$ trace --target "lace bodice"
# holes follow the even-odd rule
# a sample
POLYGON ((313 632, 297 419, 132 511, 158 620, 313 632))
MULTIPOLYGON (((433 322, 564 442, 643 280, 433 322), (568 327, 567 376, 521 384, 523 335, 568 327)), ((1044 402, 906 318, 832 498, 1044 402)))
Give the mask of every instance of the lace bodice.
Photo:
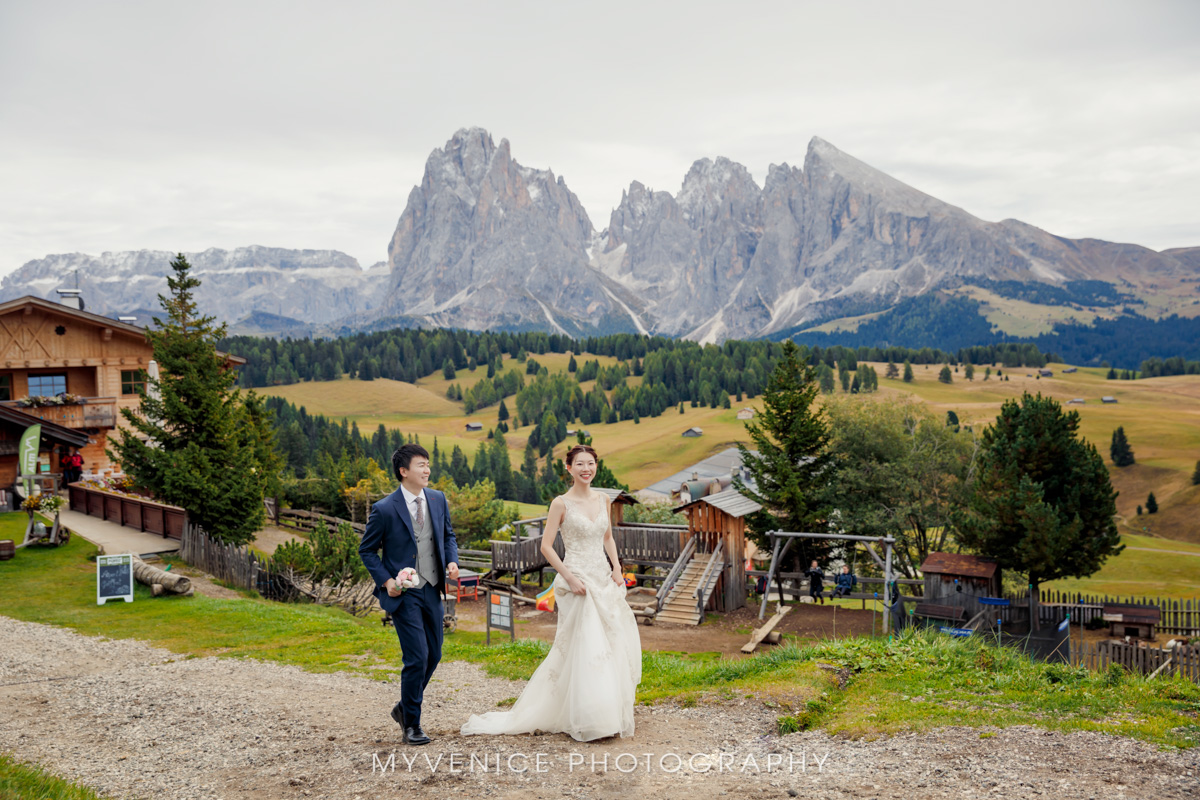
MULTIPOLYGON (((559 529, 565 547, 564 563, 575 569, 599 569, 605 576, 610 572, 611 567, 603 548, 604 537, 608 527, 608 497, 600 495, 599 511, 594 504, 592 508, 594 515, 589 517, 587 506, 564 496, 561 496, 565 506, 564 517, 559 529)), ((594 494, 592 504, 596 503, 594 494)))

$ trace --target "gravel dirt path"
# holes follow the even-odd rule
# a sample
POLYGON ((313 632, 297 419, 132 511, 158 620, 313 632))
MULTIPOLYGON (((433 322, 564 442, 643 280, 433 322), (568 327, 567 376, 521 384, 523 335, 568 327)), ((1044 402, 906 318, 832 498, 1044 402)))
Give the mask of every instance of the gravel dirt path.
POLYGON ((773 712, 751 699, 711 707, 638 706, 636 737, 582 744, 561 735, 518 737, 460 737, 456 730, 470 713, 488 710, 519 693, 522 683, 487 677, 477 666, 462 662, 443 662, 426 697, 425 727, 436 742, 423 748, 406 748, 387 712, 398 697, 398 685, 341 674, 317 674, 254 660, 182 657, 133 641, 84 637, 69 630, 0 618, 0 748, 117 798, 361 798, 365 800, 412 789, 417 797, 557 798, 562 797, 684 798, 735 797, 908 798, 1018 797, 1091 798, 1194 798, 1200 796, 1200 755, 1195 751, 1165 751, 1131 740, 1091 733, 1057 734, 1026 727, 989 731, 959 728, 866 741, 835 738, 819 731, 775 736, 773 712))

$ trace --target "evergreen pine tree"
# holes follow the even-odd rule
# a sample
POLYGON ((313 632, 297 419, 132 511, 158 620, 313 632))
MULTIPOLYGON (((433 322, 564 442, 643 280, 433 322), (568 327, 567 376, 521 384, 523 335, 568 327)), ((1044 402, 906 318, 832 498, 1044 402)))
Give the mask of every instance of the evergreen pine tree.
POLYGON ((900 373, 895 363, 889 359, 886 369, 885 377, 889 379, 895 379, 899 377, 900 373))
POLYGON ((946 384, 952 383, 953 379, 951 371, 948 365, 943 365, 938 377, 939 382, 946 384))
POLYGON ((548 453, 545 460, 545 464, 539 480, 538 490, 543 503, 548 504, 556 497, 566 492, 567 486, 563 478, 565 470, 561 459, 555 460, 552 453, 548 453))
POLYGON ((1200 460, 1198 460, 1194 471, 1192 477, 1192 485, 1200 485, 1200 460))
POLYGON ((447 357, 443 362, 442 369, 443 378, 448 381, 454 380, 456 373, 454 362, 451 358, 447 357))
POLYGON ((503 398, 500 402, 498 410, 498 421, 504 421, 508 419, 510 415, 503 398))
POLYGON ((567 371, 570 373, 574 373, 577 371, 578 367, 575 357, 572 355, 569 361, 567 371))
POLYGON ((964 368, 964 377, 968 380, 973 382, 974 376, 974 365, 970 363, 967 363, 964 368))
POLYGON ((1154 493, 1151 491, 1148 496, 1145 505, 1146 512, 1149 514, 1155 514, 1158 510, 1158 505, 1154 493))
POLYGON ((829 458, 825 450, 828 434, 823 414, 814 401, 819 391, 813 368, 808 365, 808 352, 787 339, 763 395, 763 408, 755 418, 744 423, 756 454, 745 444, 737 444, 743 462, 757 489, 753 491, 735 474, 733 483, 739 491, 760 503, 764 508, 751 516, 749 535, 761 546, 767 546, 765 532, 772 529, 795 531, 823 530, 828 511, 821 498, 820 480, 829 458))
POLYGON ((1036 598, 1041 582, 1064 577, 1083 577, 1095 573, 1110 555, 1117 555, 1123 548, 1114 520, 1116 495, 1103 461, 1095 447, 1078 436, 1079 414, 1073 411, 1066 414, 1054 399, 1025 394, 1020 402, 1011 399, 1004 404, 994 424, 984 429, 970 503, 958 522, 959 542, 968 550, 994 557, 1002 568, 1026 574, 1036 598))
POLYGON ((148 491, 156 500, 186 508, 190 519, 220 541, 239 544, 250 542, 265 520, 262 498, 281 465, 274 453, 274 434, 267 421, 264 407, 254 396, 244 397, 236 387, 237 374, 227 357, 216 350, 216 342, 226 337, 225 325, 216 325, 214 318, 200 315, 193 294, 201 282, 192 276, 190 265, 181 253, 170 263, 173 274, 167 277, 169 295, 158 296, 167 320, 157 318, 145 332, 161 371, 159 379, 149 379, 138 410, 120 409, 128 427, 117 430, 109 456, 123 465, 137 486, 148 491))
POLYGON ((913 370, 910 361, 905 360, 903 367, 903 380, 905 383, 909 383, 913 382, 914 378, 913 370))
POLYGON ((1110 447, 1110 456, 1115 466, 1120 467, 1130 466, 1135 463, 1134 454, 1122 426, 1114 430, 1110 447))

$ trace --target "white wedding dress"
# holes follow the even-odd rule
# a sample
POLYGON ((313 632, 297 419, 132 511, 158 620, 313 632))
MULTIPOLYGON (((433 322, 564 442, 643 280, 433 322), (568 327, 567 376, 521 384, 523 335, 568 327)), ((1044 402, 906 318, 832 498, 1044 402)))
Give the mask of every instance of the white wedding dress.
POLYGON ((558 614, 555 642, 510 711, 497 711, 471 716, 461 729, 462 735, 565 732, 578 741, 589 741, 614 735, 633 736, 635 690, 641 679, 641 646, 635 618, 625 599, 625 586, 612 581, 612 569, 602 545, 608 524, 608 505, 603 502, 594 518, 563 496, 566 508, 560 530, 565 546, 564 563, 586 588, 586 595, 574 595, 562 575, 553 580, 558 614))

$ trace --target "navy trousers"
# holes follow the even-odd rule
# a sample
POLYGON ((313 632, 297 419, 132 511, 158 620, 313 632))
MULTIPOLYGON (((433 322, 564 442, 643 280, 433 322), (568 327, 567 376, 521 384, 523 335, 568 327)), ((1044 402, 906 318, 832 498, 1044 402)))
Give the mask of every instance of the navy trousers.
POLYGON ((392 616, 402 652, 401 691, 401 704, 407 727, 419 727, 421 723, 421 708, 423 693, 440 661, 443 638, 443 603, 437 586, 431 582, 422 586, 405 590, 401 596, 399 606, 392 616))

